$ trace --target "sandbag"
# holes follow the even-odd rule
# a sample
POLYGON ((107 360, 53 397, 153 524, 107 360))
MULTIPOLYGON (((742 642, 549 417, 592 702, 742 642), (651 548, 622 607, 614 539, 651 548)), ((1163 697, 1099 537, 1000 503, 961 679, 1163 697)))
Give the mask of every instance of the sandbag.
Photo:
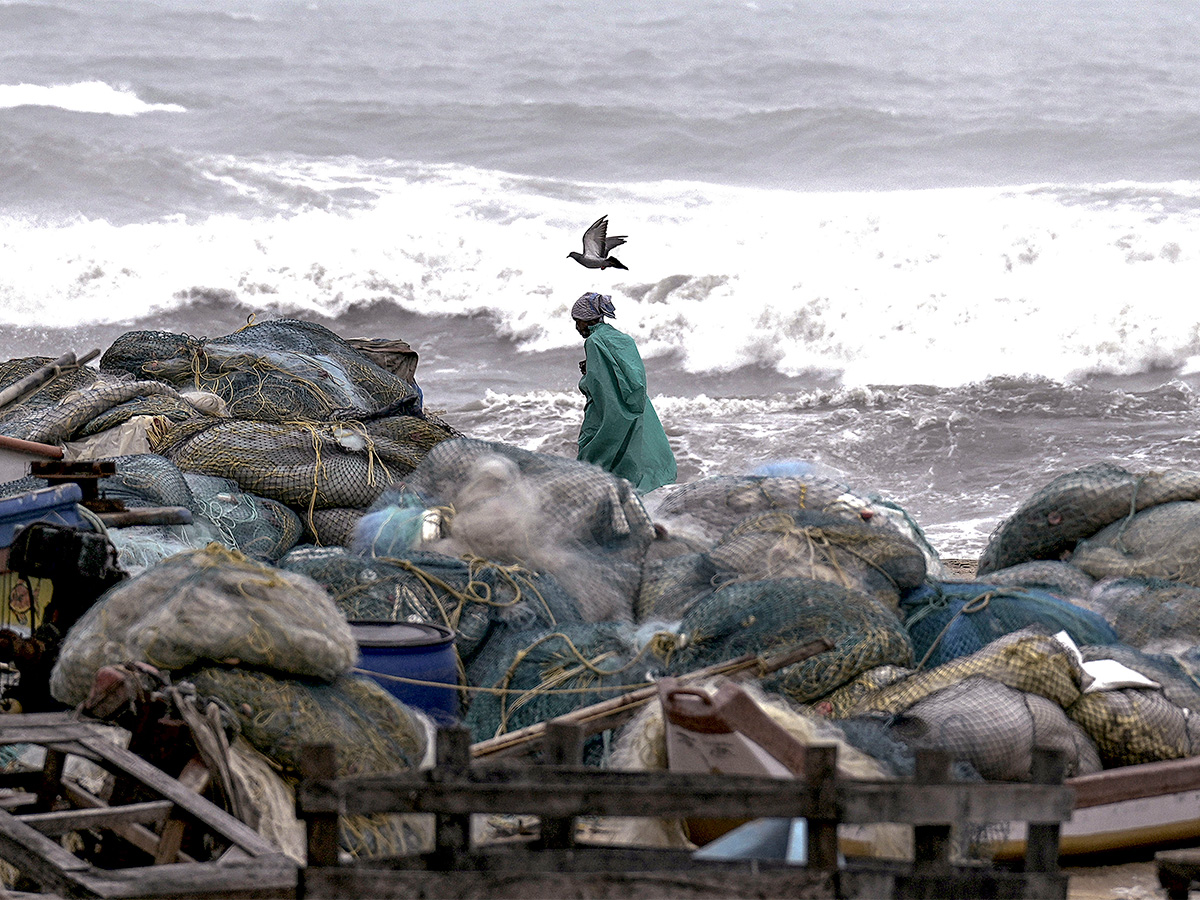
POLYGON ((263 566, 216 543, 173 557, 109 590, 67 633, 51 676, 51 692, 57 700, 74 706, 86 699, 96 673, 102 666, 140 660, 165 671, 177 671, 208 662, 236 659, 242 664, 281 673, 331 680, 354 666, 359 651, 347 623, 325 591, 308 577, 263 566))

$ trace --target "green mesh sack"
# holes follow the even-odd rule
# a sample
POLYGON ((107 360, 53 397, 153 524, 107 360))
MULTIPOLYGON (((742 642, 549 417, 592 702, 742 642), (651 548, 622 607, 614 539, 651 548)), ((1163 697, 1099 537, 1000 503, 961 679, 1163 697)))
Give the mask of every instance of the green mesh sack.
POLYGON ((1084 676, 1080 660, 1074 651, 1037 627, 1030 627, 997 639, 976 653, 955 659, 929 670, 921 671, 858 698, 844 714, 901 713, 931 694, 972 677, 981 676, 1023 692, 1042 696, 1065 708, 1071 706, 1081 695, 1084 676))
POLYGON ((1044 560, 1035 560, 992 572, 979 580, 995 586, 1039 589, 1052 593, 1072 602, 1091 608, 1085 601, 1095 584, 1094 579, 1066 561, 1044 560))
POLYGON ((712 593, 715 588, 713 581, 718 572, 706 553, 687 553, 656 561, 645 565, 634 616, 637 622, 678 620, 701 598, 712 593))
MULTIPOLYGON (((294 787, 299 783, 303 751, 306 744, 326 744, 335 746, 339 777, 390 773, 419 767, 426 753, 429 732, 419 716, 369 679, 346 674, 329 683, 279 678, 248 669, 211 667, 197 671, 189 677, 198 694, 220 700, 237 714, 242 735, 254 748, 276 764, 284 778, 294 787)), ((412 854, 432 849, 432 825, 428 816, 381 815, 339 817, 339 846, 353 857, 372 858, 412 854)))
POLYGON ((350 669, 358 659, 358 648, 347 623, 323 588, 306 577, 263 566, 215 543, 203 549, 179 554, 112 588, 101 597, 67 633, 51 676, 51 692, 59 701, 75 706, 87 698, 96 672, 104 666, 139 660, 166 671, 177 671, 210 661, 238 660, 242 664, 281 673, 330 680, 350 669))
POLYGON ((427 622, 447 626, 456 632, 456 649, 463 660, 469 660, 496 621, 518 628, 546 627, 581 622, 575 602, 548 576, 541 576, 517 566, 502 566, 482 560, 467 561, 431 552, 412 551, 405 557, 381 558, 357 556, 340 548, 301 547, 280 562, 282 568, 304 574, 324 586, 349 621, 427 622))
POLYGON ((186 471, 232 478, 246 491, 276 500, 303 512, 339 507, 365 509, 387 488, 399 482, 417 466, 429 449, 449 433, 419 417, 406 417, 410 439, 404 443, 387 438, 376 438, 362 423, 276 423, 244 420, 208 419, 182 423, 155 437, 154 449, 186 471))
POLYGON ((203 416, 186 398, 169 393, 153 392, 138 396, 116 405, 92 418, 84 427, 77 432, 78 438, 82 439, 122 425, 137 416, 162 417, 173 422, 181 422, 203 416))
POLYGON ((164 332, 132 331, 115 340, 100 360, 101 371, 125 372, 140 378, 154 378, 178 387, 209 391, 223 398, 232 417, 270 421, 321 421, 370 417, 391 412, 421 413, 421 397, 416 385, 383 368, 322 325, 283 319, 253 324, 225 337, 206 339, 164 332))
POLYGON ((822 697, 865 671, 885 664, 912 665, 912 644, 897 615, 875 601, 833 583, 795 578, 731 583, 696 604, 679 623, 682 644, 671 656, 668 664, 673 674, 686 673, 747 654, 766 655, 781 654, 822 637, 834 643, 834 649, 786 667, 764 679, 761 687, 803 703, 822 697))
POLYGON ((1200 499, 1200 473, 1178 470, 1137 474, 1111 464, 1095 464, 1058 476, 1028 499, 996 529, 980 559, 977 576, 1036 559, 1059 559, 1075 549, 1076 543, 1095 534, 1106 526, 1137 511, 1165 502, 1200 499))
POLYGON ((1108 526, 1078 545, 1071 558, 1071 563, 1094 578, 1119 577, 1162 578, 1200 586, 1200 503, 1180 501, 1156 505, 1108 526))
POLYGON ((126 378, 118 379, 109 376, 100 378, 86 386, 62 396, 55 405, 32 409, 29 414, 5 422, 5 433, 17 438, 44 443, 59 444, 94 433, 97 429, 89 430, 88 426, 95 419, 124 404, 156 395, 165 395, 182 406, 176 407, 182 412, 186 404, 172 387, 156 381, 134 381, 126 378))
POLYGON ((1193 585, 1159 578, 1139 578, 1106 579, 1097 584, 1084 602, 1087 607, 1104 616, 1112 625, 1123 644, 1150 652, 1179 650, 1200 644, 1200 588, 1193 585))
MULTIPOLYGON (((10 423, 34 416, 40 411, 55 405, 67 394, 88 387, 100 377, 96 369, 85 365, 66 369, 21 398, 0 408, 0 434, 15 436, 10 429, 10 423)), ((48 357, 27 357, 0 361, 0 390, 11 386, 41 368, 56 361, 48 357)))
POLYGON ((801 509, 772 511, 748 517, 732 527, 707 554, 716 568, 745 580, 800 578, 833 582, 895 608, 903 593, 921 586, 926 574, 925 559, 920 549, 909 540, 894 532, 871 527, 861 521, 852 521, 829 513, 801 509))
POLYGON ((629 627, 618 623, 583 623, 554 628, 527 629, 495 628, 467 669, 468 682, 475 688, 464 722, 477 742, 560 716, 576 709, 609 699, 619 693, 647 684, 647 656, 637 653, 629 627))
POLYGON ((297 543, 302 532, 299 516, 288 507, 276 501, 241 491, 236 482, 231 479, 184 472, 184 477, 193 495, 193 510, 215 526, 221 542, 251 558, 274 563, 297 543))

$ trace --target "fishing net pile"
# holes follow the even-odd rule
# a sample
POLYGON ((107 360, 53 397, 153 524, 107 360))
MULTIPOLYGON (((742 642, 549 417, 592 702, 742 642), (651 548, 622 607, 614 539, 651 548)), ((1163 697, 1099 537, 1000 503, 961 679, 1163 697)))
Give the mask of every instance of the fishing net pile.
POLYGON ((646 568, 637 606, 651 616, 664 616, 674 611, 683 611, 696 601, 697 595, 713 591, 717 585, 730 581, 794 578, 828 581, 896 609, 902 595, 920 586, 926 575, 925 558, 917 546, 895 531, 875 528, 831 514, 801 509, 752 514, 731 527, 708 552, 663 560, 646 568))
POLYGON ((397 557, 365 557, 348 552, 344 547, 298 547, 280 561, 281 568, 302 574, 323 585, 348 621, 395 622, 424 622, 448 626, 456 632, 455 647, 462 661, 469 661, 494 629, 520 630, 582 622, 577 604, 549 575, 540 575, 516 565, 502 565, 481 559, 466 560, 427 551, 412 551, 397 557))
MULTIPOLYGON (((392 772, 421 766, 427 754, 430 737, 429 723, 370 680, 343 673, 328 683, 308 679, 288 678, 253 670, 210 666, 194 672, 187 678, 199 695, 215 698, 235 713, 243 739, 277 766, 282 776, 293 789, 299 784, 303 751, 305 744, 328 744, 336 748, 339 777, 392 772)), ((339 841, 341 848, 355 857, 381 857, 423 852, 432 848, 432 823, 429 816, 382 815, 339 817, 339 841)))
POLYGON ((918 548, 924 557, 931 575, 940 575, 940 558, 911 517, 899 505, 878 497, 864 497, 836 479, 815 475, 771 475, 713 476, 661 489, 654 511, 655 519, 669 530, 705 547, 710 547, 738 523, 750 516, 777 510, 803 510, 822 513, 905 538, 918 548))
POLYGON ((656 667, 651 653, 638 650, 631 629, 622 623, 584 623, 539 629, 510 629, 491 635, 467 668, 468 681, 474 688, 464 722, 477 742, 562 715, 578 708, 607 700, 621 693, 647 684, 647 669, 656 667))
POLYGON ((1183 652, 1200 644, 1200 586, 1159 578, 1113 578, 1099 581, 1081 602, 1111 623, 1122 643, 1149 652, 1183 652))
POLYGON ((313 323, 282 319, 253 324, 223 337, 208 339, 166 332, 140 331, 127 333, 116 340, 100 359, 101 369, 214 393, 225 401, 230 417, 278 422, 374 418, 387 415, 420 414, 422 403, 417 385, 382 367, 330 330, 313 323))
MULTIPOLYGON (((167 458, 185 472, 235 480, 241 491, 285 505, 300 515, 306 540, 329 544, 347 544, 363 511, 386 489, 407 476, 434 444, 455 434, 445 423, 426 413, 410 365, 395 373, 323 326, 285 319, 253 324, 214 340, 164 332, 136 331, 120 336, 100 359, 100 372, 85 367, 63 372, 26 397, 0 410, 0 433, 55 445, 97 435, 109 436, 132 419, 145 424, 145 449, 167 458)), ((48 360, 13 360, 0 367, 0 387, 11 384, 48 360)), ((228 521, 277 512, 239 499, 236 509, 209 508, 228 521)), ((278 553, 267 541, 257 541, 265 558, 278 553)))
MULTIPOLYGON (((1106 527, 1152 507, 1177 501, 1194 501, 1200 499, 1200 473, 1177 470, 1137 474, 1115 465, 1105 463, 1090 465, 1057 477, 1021 504, 1018 509, 997 528, 980 559, 978 576, 1033 560, 1058 560, 1074 552, 1079 541, 1092 537, 1106 527)), ((1153 540, 1148 533, 1142 540, 1153 540)), ((1125 572, 1121 574, 1157 574, 1125 572)), ((1078 567, 1092 574, 1085 566, 1078 567)))
POLYGON ((919 667, 934 667, 950 660, 977 652, 998 638, 1032 625, 1040 625, 1052 633, 1065 630, 1077 644, 1109 644, 1118 641, 1117 634, 1103 617, 1087 609, 1072 604, 1051 593, 1033 588, 1003 587, 985 583, 930 583, 904 597, 901 605, 905 625, 912 639, 919 667))
POLYGON ((1049 560, 1034 560, 991 572, 979 578, 990 585, 1040 589, 1075 602, 1090 595, 1096 580, 1068 562, 1049 560))
MULTIPOLYGON (((578 602, 585 621, 631 621, 639 589, 643 559, 655 535, 655 528, 630 483, 588 463, 523 450, 499 443, 460 438, 444 441, 431 449, 414 472, 405 479, 405 488, 423 499, 425 506, 443 508, 441 537, 420 547, 453 556, 475 556, 505 564, 517 563, 536 571, 551 574, 578 602)), ((381 499, 377 509, 397 499, 390 495, 381 499)))
POLYGON ((116 586, 101 597, 67 633, 51 676, 51 692, 59 701, 74 706, 85 700, 99 668, 139 660, 166 671, 180 671, 202 663, 231 661, 277 673, 329 680, 353 667, 359 652, 347 623, 325 591, 309 578, 258 564, 215 543, 204 549, 179 554, 116 586))
POLYGON ((1117 577, 1161 578, 1200 586, 1200 502, 1176 501, 1153 506, 1107 526, 1078 544, 1071 558, 1071 563, 1094 578, 1117 577))
POLYGON ((783 654, 822 636, 835 644, 833 649, 787 666, 762 680, 764 689, 803 703, 820 698, 869 669, 888 664, 909 667, 912 663, 912 642, 895 612, 867 597, 830 582, 793 578, 729 583, 696 604, 680 621, 667 663, 671 672, 682 674, 747 654, 783 654))

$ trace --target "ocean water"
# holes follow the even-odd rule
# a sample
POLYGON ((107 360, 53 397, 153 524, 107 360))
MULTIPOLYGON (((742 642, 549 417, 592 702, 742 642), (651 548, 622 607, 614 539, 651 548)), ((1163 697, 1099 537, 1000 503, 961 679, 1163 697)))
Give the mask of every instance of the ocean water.
POLYGON ((612 294, 619 327, 636 337, 648 365, 651 393, 678 456, 681 481, 799 458, 840 471, 848 484, 905 505, 944 557, 977 555, 1002 517, 1055 474, 1101 459, 1137 468, 1195 466, 1200 410, 1200 154, 1200 12, 1186 0, 1014 0, 655 2, 287 0, 0 0, 0 357, 82 353, 136 327, 224 335, 254 316, 311 318, 348 337, 404 338, 418 350, 425 401, 466 434, 571 456, 582 412, 575 364, 583 352, 567 311, 585 289, 612 294), (629 242, 616 253, 629 270, 587 271, 565 257, 600 214, 629 242))

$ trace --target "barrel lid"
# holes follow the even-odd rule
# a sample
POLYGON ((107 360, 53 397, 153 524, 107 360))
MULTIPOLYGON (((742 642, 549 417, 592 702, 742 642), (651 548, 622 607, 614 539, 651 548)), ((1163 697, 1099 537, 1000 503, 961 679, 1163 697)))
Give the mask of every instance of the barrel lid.
POLYGON ((455 635, 450 628, 432 623, 420 622, 388 622, 354 621, 349 623, 356 643, 361 647, 426 646, 453 642, 455 635))

